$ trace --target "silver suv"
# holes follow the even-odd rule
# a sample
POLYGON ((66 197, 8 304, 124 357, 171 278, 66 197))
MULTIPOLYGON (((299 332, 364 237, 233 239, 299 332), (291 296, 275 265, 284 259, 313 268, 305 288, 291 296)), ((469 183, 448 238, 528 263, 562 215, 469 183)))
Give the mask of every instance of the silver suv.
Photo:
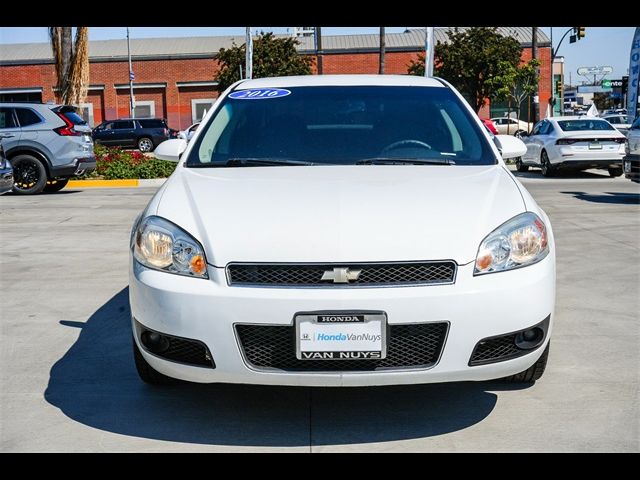
POLYGON ((71 177, 83 174, 94 170, 96 165, 90 128, 71 106, 25 103, 0 103, 0 132, 6 157, 10 160, 14 171, 14 192, 21 194, 34 194, 42 192, 55 192, 63 188, 71 177))

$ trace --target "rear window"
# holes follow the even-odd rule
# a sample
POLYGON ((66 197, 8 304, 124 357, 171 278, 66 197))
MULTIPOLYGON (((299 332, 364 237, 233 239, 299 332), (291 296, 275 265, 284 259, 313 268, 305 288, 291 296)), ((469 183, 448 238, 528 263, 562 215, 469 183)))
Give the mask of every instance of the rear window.
POLYGON ((578 120, 562 120, 557 122, 560 127, 563 131, 584 131, 607 130, 615 130, 615 128, 606 121, 593 119, 588 120, 584 119, 578 120))
POLYGON ((164 120, 158 119, 137 119, 140 124, 142 128, 165 128, 166 126, 164 120))
POLYGON ((263 91, 238 91, 235 97, 226 97, 214 116, 200 127, 202 131, 187 160, 187 165, 199 167, 223 165, 230 160, 245 159, 284 159, 334 165, 352 165, 359 161, 373 158, 390 157, 401 159, 445 160, 457 165, 493 165, 497 161, 477 123, 451 89, 436 87, 339 86, 283 88, 260 99, 250 99, 263 91))
POLYGON ((15 111, 18 118, 19 123, 21 127, 25 127, 42 122, 42 120, 33 110, 26 108, 16 108, 15 111))
POLYGON ((75 112, 64 112, 64 116, 69 120, 75 125, 86 125, 87 123, 82 117, 75 112))

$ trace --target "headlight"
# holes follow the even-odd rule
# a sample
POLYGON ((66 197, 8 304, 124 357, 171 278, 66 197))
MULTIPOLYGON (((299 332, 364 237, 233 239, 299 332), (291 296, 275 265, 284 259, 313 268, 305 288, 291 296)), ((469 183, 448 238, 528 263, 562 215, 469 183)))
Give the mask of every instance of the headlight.
POLYGON ((539 217, 533 213, 527 212, 515 217, 505 223, 492 232, 481 242, 475 262, 474 275, 478 275, 514 269, 536 263, 543 259, 549 252, 547 233, 545 225, 539 217))
POLYGON ((206 266, 206 261, 203 249, 199 242, 184 230, 165 219, 155 216, 149 216, 141 221, 135 230, 134 236, 133 255, 138 262, 147 267, 171 273, 202 278, 208 278, 206 266))

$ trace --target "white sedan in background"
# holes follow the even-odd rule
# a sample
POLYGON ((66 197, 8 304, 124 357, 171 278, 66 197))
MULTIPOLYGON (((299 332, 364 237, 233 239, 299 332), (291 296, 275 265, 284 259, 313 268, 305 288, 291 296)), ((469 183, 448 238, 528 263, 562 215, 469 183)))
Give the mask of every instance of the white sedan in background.
POLYGON ((623 114, 610 114, 600 117, 607 121, 615 127, 618 130, 626 136, 633 122, 633 118, 631 116, 623 114))
POLYGON ((546 176, 552 176, 559 170, 582 170, 594 168, 608 170, 609 174, 614 177, 622 175, 622 159, 625 154, 625 136, 613 127, 608 121, 593 117, 579 116, 550 117, 537 123, 530 134, 522 138, 527 147, 526 153, 515 161, 517 170, 521 172, 527 171, 530 166, 541 168, 542 174, 546 176))
POLYGON ((499 134, 504 135, 513 135, 519 138, 530 131, 531 124, 517 119, 506 117, 496 117, 490 119, 494 124, 499 134))
POLYGON ((186 129, 179 132, 178 134, 178 138, 186 140, 187 142, 190 141, 193 136, 198 128, 201 122, 197 122, 192 125, 186 129))

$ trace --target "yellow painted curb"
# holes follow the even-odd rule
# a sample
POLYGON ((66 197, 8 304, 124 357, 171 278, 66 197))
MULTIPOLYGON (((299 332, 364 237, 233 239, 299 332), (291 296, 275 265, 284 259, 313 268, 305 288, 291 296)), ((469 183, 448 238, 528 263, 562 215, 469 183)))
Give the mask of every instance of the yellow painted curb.
POLYGON ((86 188, 89 187, 113 187, 117 188, 126 187, 137 187, 139 183, 138 179, 123 179, 121 180, 70 180, 67 185, 67 188, 80 187, 86 188))

